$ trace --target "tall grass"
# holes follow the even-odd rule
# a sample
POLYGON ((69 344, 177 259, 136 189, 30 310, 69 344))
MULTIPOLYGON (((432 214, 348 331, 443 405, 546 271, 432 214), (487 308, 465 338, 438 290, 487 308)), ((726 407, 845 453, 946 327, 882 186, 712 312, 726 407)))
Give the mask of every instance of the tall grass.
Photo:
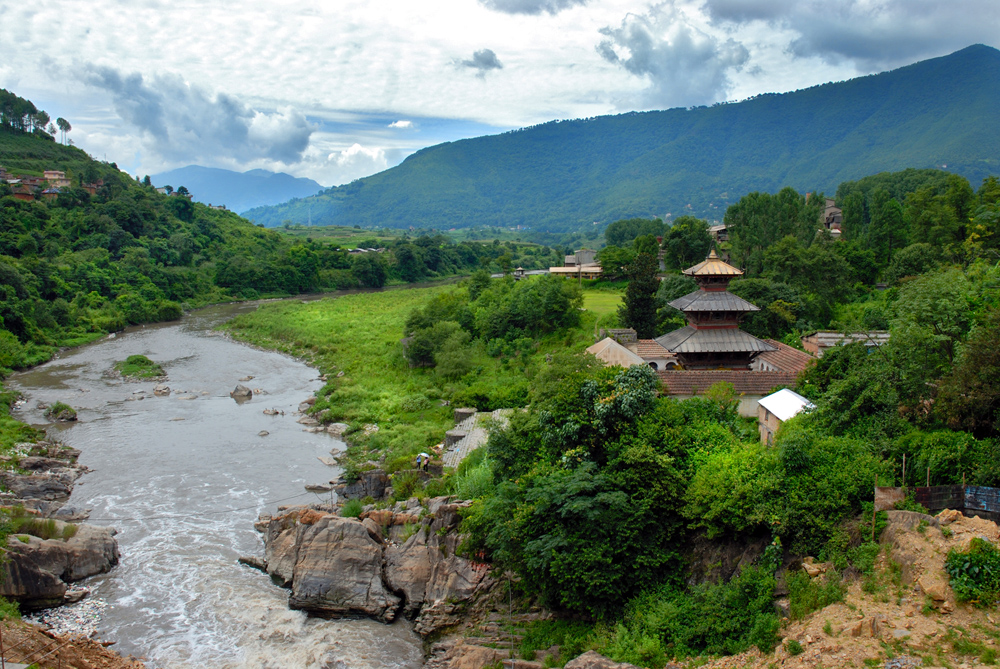
POLYGON ((361 447, 356 461, 361 464, 374 454, 385 455, 384 465, 390 472, 411 467, 415 455, 442 440, 444 432, 453 426, 453 407, 455 403, 489 409, 526 404, 532 378, 545 364, 545 356, 559 350, 581 350, 591 343, 596 313, 585 311, 580 327, 544 338, 534 351, 511 357, 490 357, 482 344, 474 343, 467 350, 471 371, 459 379, 446 379, 434 369, 409 367, 400 343, 407 316, 434 296, 444 291, 463 290, 454 286, 437 286, 357 294, 308 302, 282 302, 263 305, 252 313, 239 316, 223 326, 236 338, 303 358, 332 378, 319 393, 314 412, 327 422, 346 422, 356 429, 368 424, 378 424, 378 431, 366 437, 356 433, 349 438, 361 447))

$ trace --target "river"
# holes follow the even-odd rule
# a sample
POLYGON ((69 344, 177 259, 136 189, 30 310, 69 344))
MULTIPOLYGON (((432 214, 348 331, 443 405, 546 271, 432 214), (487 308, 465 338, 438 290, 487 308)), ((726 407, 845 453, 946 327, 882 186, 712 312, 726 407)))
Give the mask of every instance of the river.
POLYGON ((288 591, 274 585, 266 575, 236 563, 240 555, 262 555, 262 543, 252 524, 260 512, 273 512, 278 505, 326 501, 303 490, 306 483, 325 483, 339 473, 317 459, 344 445, 325 434, 305 433, 294 414, 300 402, 322 386, 315 370, 288 356, 240 345, 212 328, 251 306, 222 305, 193 312, 178 323, 139 327, 64 353, 53 361, 11 377, 8 384, 29 399, 19 417, 33 424, 46 423, 36 404, 62 401, 78 409, 78 423, 50 427, 49 434, 83 451, 79 462, 94 470, 79 480, 68 505, 91 510, 91 523, 116 527, 122 560, 112 572, 85 581, 94 598, 107 602, 98 625, 100 639, 116 641, 116 651, 145 658, 149 666, 167 669, 187 667, 249 668, 334 667, 410 668, 422 665, 421 641, 405 620, 389 626, 363 619, 323 620, 287 608, 288 591), (154 382, 126 382, 106 375, 114 363, 133 354, 144 354, 164 366, 172 393, 165 397, 153 397, 154 382), (246 376, 255 377, 243 385, 265 391, 240 406, 228 394, 246 376), (263 415, 265 407, 284 411, 284 416, 263 415))

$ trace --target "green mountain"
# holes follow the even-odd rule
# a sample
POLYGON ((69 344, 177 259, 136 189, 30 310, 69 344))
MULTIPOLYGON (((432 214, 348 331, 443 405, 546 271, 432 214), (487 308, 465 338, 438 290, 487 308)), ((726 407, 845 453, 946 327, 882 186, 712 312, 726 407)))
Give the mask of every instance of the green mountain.
POLYGON ((451 228, 478 225, 522 226, 557 231, 629 217, 689 213, 720 220, 728 204, 754 190, 775 192, 787 185, 799 190, 833 193, 839 183, 883 171, 931 167, 945 168, 965 176, 975 185, 1000 167, 1000 51, 978 44, 947 56, 878 74, 783 94, 764 94, 739 103, 553 122, 502 134, 436 145, 417 152, 392 169, 310 197, 246 212, 247 218, 271 227, 286 222, 342 225, 451 228))
POLYGON ((171 185, 176 188, 182 185, 188 189, 194 200, 205 204, 224 205, 231 210, 240 213, 252 208, 280 203, 293 198, 310 196, 324 189, 322 185, 310 179, 294 177, 284 173, 276 173, 259 168, 242 173, 223 169, 191 165, 151 176, 152 183, 157 186, 171 185))

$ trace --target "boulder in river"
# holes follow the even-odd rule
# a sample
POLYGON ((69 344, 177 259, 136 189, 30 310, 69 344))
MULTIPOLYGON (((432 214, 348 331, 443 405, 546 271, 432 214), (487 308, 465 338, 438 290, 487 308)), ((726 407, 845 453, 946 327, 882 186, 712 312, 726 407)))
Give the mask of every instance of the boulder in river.
POLYGON ((120 560, 115 529, 88 525, 77 525, 74 535, 66 539, 61 538, 68 524, 55 520, 45 521, 54 524, 55 535, 60 538, 43 539, 25 534, 12 534, 7 544, 7 558, 0 567, 0 596, 18 601, 24 610, 63 605, 68 583, 109 571, 120 560))
POLYGON ((419 512, 397 513, 387 509, 363 513, 361 518, 342 518, 327 510, 301 507, 277 516, 262 516, 256 528, 264 533, 266 571, 291 589, 289 606, 323 615, 363 614, 388 622, 401 614, 416 618, 415 630, 425 636, 460 621, 459 617, 474 593, 487 586, 489 581, 484 569, 455 554, 460 538, 455 532, 460 521, 458 510, 468 503, 454 503, 448 498, 434 498, 430 508, 419 512))
POLYGON ((163 384, 159 384, 154 387, 153 393, 157 396, 167 396, 170 394, 171 390, 167 385, 163 384))
POLYGON ((240 384, 236 386, 234 390, 229 394, 233 399, 240 403, 250 400, 253 396, 252 390, 240 384))

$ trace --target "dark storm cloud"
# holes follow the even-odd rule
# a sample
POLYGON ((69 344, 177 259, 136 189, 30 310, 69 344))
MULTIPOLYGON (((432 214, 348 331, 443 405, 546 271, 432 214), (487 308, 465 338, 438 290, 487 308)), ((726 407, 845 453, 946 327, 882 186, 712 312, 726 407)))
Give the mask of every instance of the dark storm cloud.
POLYGON ((264 158, 290 164, 300 161, 313 130, 303 115, 291 109, 284 109, 270 114, 254 110, 235 97, 221 93, 213 95, 186 82, 177 75, 159 75, 147 78, 138 73, 124 74, 111 67, 88 65, 83 68, 83 78, 86 83, 109 92, 116 112, 122 120, 145 133, 156 151, 165 159, 205 160, 229 157, 243 161, 264 158))
POLYGON ((861 69, 875 70, 898 66, 922 59, 945 54, 978 42, 991 43, 1000 29, 1000 17, 995 0, 964 0, 960 2, 937 0, 887 0, 877 3, 849 0, 837 3, 811 1, 771 0, 706 0, 704 6, 715 23, 738 24, 758 20, 790 30, 796 35, 788 45, 790 53, 800 57, 818 57, 832 63, 852 61, 861 69))
POLYGON ((503 65, 491 49, 482 49, 474 53, 471 59, 459 61, 461 66, 477 70, 477 76, 484 77, 486 72, 496 69, 502 69, 503 65))
POLYGON ((651 85, 644 93, 646 107, 688 106, 713 102, 724 97, 729 84, 728 71, 741 69, 750 57, 745 47, 731 39, 721 41, 684 22, 683 18, 669 4, 650 8, 649 14, 628 14, 619 28, 605 27, 600 32, 607 37, 597 45, 598 53, 609 62, 618 64, 633 75, 649 77, 651 85))
POLYGON ((586 0, 480 0, 481 4, 492 10, 512 14, 520 14, 537 15, 544 12, 554 14, 573 6, 586 4, 586 0))

